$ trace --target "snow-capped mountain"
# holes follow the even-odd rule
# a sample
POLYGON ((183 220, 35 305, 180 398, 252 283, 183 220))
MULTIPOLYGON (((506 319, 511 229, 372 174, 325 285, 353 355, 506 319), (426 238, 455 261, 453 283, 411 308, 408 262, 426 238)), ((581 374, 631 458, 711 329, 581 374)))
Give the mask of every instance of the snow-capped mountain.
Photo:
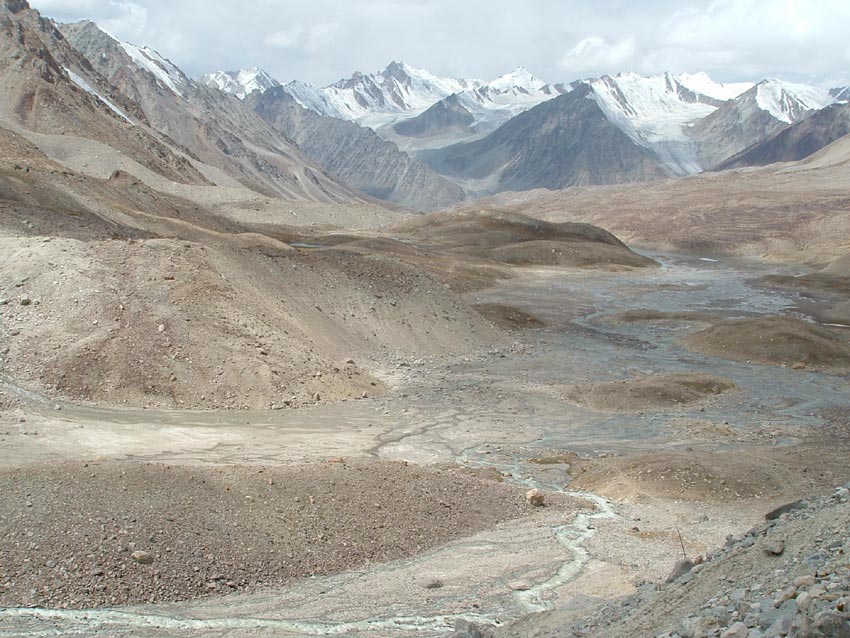
POLYGON ((775 79, 767 79, 760 82, 734 99, 724 103, 712 113, 691 125, 685 133, 697 144, 698 164, 703 170, 714 167, 732 156, 761 141, 814 112, 838 101, 829 90, 775 79))
POLYGON ((594 97, 610 120, 638 144, 654 153, 663 167, 674 175, 687 175, 705 170, 784 127, 836 101, 835 97, 826 89, 772 79, 756 83, 718 84, 704 73, 675 75, 668 73, 646 77, 631 72, 582 81, 592 88, 594 97))
POLYGON ((732 85, 735 88, 715 83, 704 73, 680 76, 667 73, 646 77, 633 73, 624 73, 614 76, 605 75, 599 78, 582 81, 593 90, 593 97, 610 120, 639 145, 654 152, 664 167, 673 174, 684 175, 701 171, 694 142, 686 134, 686 127, 714 112, 722 102, 722 96, 745 91, 753 84, 732 85))
MULTIPOLYGON (((768 79, 757 84, 724 85, 713 82, 706 74, 676 75, 668 73, 646 77, 631 72, 574 82, 571 91, 524 111, 486 136, 445 147, 432 146, 418 155, 434 169, 475 194, 487 194, 507 189, 562 188, 573 185, 618 183, 697 173, 713 167, 724 160, 836 101, 829 90, 768 79)), ((452 96, 439 116, 456 126, 472 114, 459 110, 460 96, 452 96)))
POLYGON ((699 72, 694 74, 683 73, 675 76, 677 82, 682 86, 700 95, 705 96, 721 101, 726 101, 737 97, 749 89, 753 86, 753 82, 731 83, 718 83, 713 80, 704 72, 699 72))
POLYGON ((477 117, 480 124, 493 120, 504 119, 504 121, 547 100, 571 90, 563 85, 551 85, 535 77, 523 67, 519 68, 492 81, 458 94, 460 103, 477 117))
POLYGON ((367 75, 357 72, 349 78, 321 88, 297 81, 285 85, 285 90, 304 107, 320 114, 356 122, 375 129, 400 118, 416 115, 449 95, 482 85, 482 81, 438 77, 424 70, 415 68, 401 62, 393 62, 382 71, 367 75))
POLYGON ((789 124, 796 121, 807 112, 823 108, 835 101, 829 90, 806 85, 787 82, 773 78, 757 83, 755 97, 757 105, 763 110, 769 113, 778 120, 789 124))
POLYGON ((487 134, 517 115, 545 101, 569 91, 570 87, 562 85, 551 85, 537 78, 524 68, 521 67, 490 82, 480 84, 442 99, 420 114, 400 119, 391 126, 379 129, 379 134, 397 143, 400 148, 411 151, 439 147, 487 134))
POLYGON ((265 71, 257 67, 235 71, 219 71, 206 74, 200 78, 200 81, 209 86, 243 99, 255 91, 264 92, 269 89, 280 85, 280 83, 265 71))

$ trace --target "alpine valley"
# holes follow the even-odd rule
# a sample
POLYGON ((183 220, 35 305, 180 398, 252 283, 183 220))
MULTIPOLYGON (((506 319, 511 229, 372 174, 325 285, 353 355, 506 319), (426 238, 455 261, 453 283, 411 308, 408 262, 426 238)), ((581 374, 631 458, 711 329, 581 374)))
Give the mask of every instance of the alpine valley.
MULTIPOLYGON (((449 78, 399 62, 320 87, 255 68, 199 74, 198 60, 252 61, 264 51, 282 55, 278 69, 317 49, 355 60, 363 51, 342 49, 332 25, 298 26, 295 9, 331 6, 365 19, 401 6, 417 15, 429 2, 207 3, 185 21, 187 1, 156 17, 154 1, 43 2, 48 17, 24 0, 0 2, 0 638, 308 638, 850 638, 850 88, 756 77, 721 84, 702 72, 645 75, 588 63, 610 74, 540 79, 522 66, 494 79, 449 78), (180 27, 179 41, 150 26, 164 19, 180 27), (273 47, 242 19, 275 29, 273 47), (151 33, 157 42, 126 42, 126 33, 151 33), (132 30, 107 16, 132 14, 132 30)), ((605 7, 637 6, 649 13, 666 3, 570 2, 625 33, 640 29, 605 7)), ((402 37, 438 39, 408 23, 392 25, 402 37)), ((565 3, 514 6, 527 17, 565 3)), ((582 23, 571 24, 544 24, 554 38, 582 23)), ((753 7, 758 2, 731 0, 699 5, 753 7)), ((794 62, 787 78, 810 77, 794 62)), ((815 61, 842 55, 823 46, 815 61)))

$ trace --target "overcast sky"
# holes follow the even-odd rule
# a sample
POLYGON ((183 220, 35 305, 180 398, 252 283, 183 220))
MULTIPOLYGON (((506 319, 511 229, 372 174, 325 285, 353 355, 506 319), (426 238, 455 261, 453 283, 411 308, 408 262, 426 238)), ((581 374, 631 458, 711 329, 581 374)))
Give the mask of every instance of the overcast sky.
POLYGON ((194 77, 208 71, 261 66, 282 82, 297 79, 323 85, 358 71, 371 72, 383 68, 393 59, 442 75, 490 80, 521 65, 545 81, 556 82, 629 70, 650 74, 665 71, 706 71, 718 81, 755 80, 771 76, 829 86, 850 85, 850 0, 507 0, 252 0, 241 2, 212 2, 208 0, 32 0, 33 7, 62 22, 90 18, 117 38, 153 47, 194 77))

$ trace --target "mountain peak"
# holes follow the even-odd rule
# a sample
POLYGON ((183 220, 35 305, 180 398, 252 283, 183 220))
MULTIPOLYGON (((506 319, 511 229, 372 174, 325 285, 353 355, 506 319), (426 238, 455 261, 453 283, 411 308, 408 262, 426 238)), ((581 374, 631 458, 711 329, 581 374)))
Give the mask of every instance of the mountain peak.
POLYGON ((14 14, 20 13, 20 12, 31 9, 29 3, 25 0, 4 0, 3 4, 3 8, 14 14))
POLYGON ((538 91, 544 87, 546 83, 538 79, 523 66, 520 66, 512 71, 486 84, 489 89, 500 93, 520 91, 526 93, 538 91))
POLYGON ((768 78, 756 84, 754 88, 756 104, 763 110, 768 112, 781 122, 792 123, 801 117, 806 112, 823 108, 836 101, 834 96, 827 89, 789 82, 775 78, 768 78))
POLYGON ((410 80, 413 70, 402 62, 397 61, 393 61, 379 74, 386 78, 391 78, 403 83, 410 80))
POLYGON ((726 83, 716 83, 706 72, 698 72, 693 74, 681 73, 676 77, 680 84, 694 92, 703 95, 716 99, 725 101, 736 98, 754 86, 752 82, 726 83))
POLYGON ((255 91, 263 92, 281 84, 268 73, 259 67, 252 67, 248 69, 243 69, 236 71, 220 71, 207 74, 201 77, 201 82, 211 87, 243 99, 255 91))

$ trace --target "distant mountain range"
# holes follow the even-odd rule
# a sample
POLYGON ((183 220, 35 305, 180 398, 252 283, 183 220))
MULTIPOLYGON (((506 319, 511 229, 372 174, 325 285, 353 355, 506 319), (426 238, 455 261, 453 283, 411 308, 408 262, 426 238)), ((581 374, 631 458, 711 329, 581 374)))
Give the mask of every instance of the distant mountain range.
MULTIPOLYGON (((119 41, 89 22, 61 25, 43 19, 23 1, 4 5, 4 20, 10 24, 3 45, 6 63, 0 69, 6 88, 0 101, 0 118, 10 126, 41 135, 66 135, 48 142, 67 156, 68 134, 97 141, 163 178, 188 185, 237 184, 269 197, 330 202, 375 202, 375 198, 420 211, 450 207, 465 200, 502 191, 647 181, 805 157, 848 132, 849 87, 826 89, 774 79, 721 85, 702 73, 646 76, 628 73, 576 80, 567 84, 546 83, 522 67, 491 81, 442 77, 397 61, 372 74, 357 73, 323 88, 296 81, 283 84, 261 69, 211 73, 198 82, 152 48, 119 41)), ((85 161, 85 152, 75 149, 75 161, 85 161)))
MULTIPOLYGON (((468 196, 486 195, 506 189, 561 188, 581 184, 605 184, 689 175, 712 169, 735 157, 736 167, 757 157, 745 151, 816 113, 850 98, 850 88, 840 87, 830 90, 775 79, 729 84, 716 83, 704 73, 674 75, 669 73, 646 77, 631 72, 579 80, 566 84, 548 84, 521 68, 490 82, 473 79, 442 78, 400 62, 393 62, 384 70, 371 74, 358 73, 321 89, 298 81, 276 86, 276 96, 287 94, 295 103, 319 115, 350 121, 366 127, 463 188, 468 196)), ((246 83, 223 89, 238 95, 251 91, 258 71, 229 73, 228 78, 246 77, 246 83)), ((297 141, 299 132, 291 125, 283 131, 297 141)), ((806 153, 820 148, 809 136, 806 153)), ((791 150, 777 157, 801 155, 802 151, 791 150)), ((310 145, 316 145, 315 138, 322 131, 313 131, 310 145)), ((834 133, 842 129, 838 124, 830 129, 834 133)), ((771 154, 760 153, 761 162, 771 154)), ((832 118, 828 110, 821 119, 832 118)))

